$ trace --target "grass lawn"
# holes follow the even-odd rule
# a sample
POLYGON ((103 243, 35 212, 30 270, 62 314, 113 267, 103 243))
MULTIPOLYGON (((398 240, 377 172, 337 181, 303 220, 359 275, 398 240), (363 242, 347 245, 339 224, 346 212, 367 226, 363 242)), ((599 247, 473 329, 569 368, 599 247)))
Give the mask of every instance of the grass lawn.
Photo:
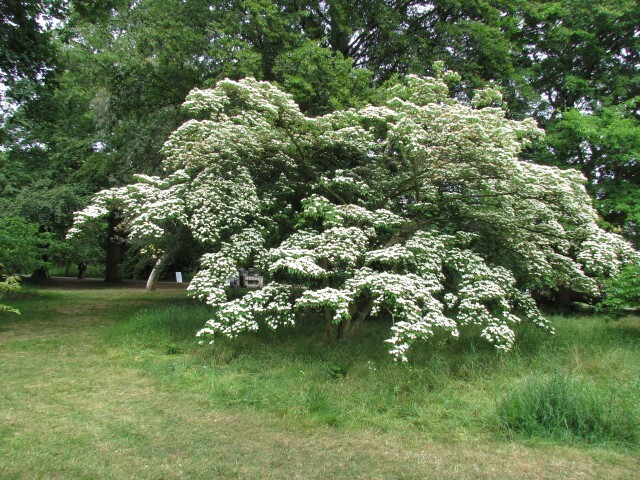
POLYGON ((588 317, 556 318, 558 334, 552 338, 527 328, 513 353, 500 355, 470 337, 453 344, 442 338, 415 350, 410 366, 394 364, 382 343, 389 326, 373 322, 356 340, 327 345, 321 331, 309 318, 296 329, 254 334, 208 346, 199 345, 194 335, 211 313, 187 299, 184 290, 162 290, 148 294, 138 288, 105 288, 96 283, 93 287, 30 289, 5 302, 22 310, 22 316, 0 316, 0 479, 91 479, 264 478, 471 479, 640 478, 638 435, 640 387, 640 318, 627 318, 615 323, 588 317), (561 429, 517 430, 499 412, 516 408, 513 400, 542 390, 556 384, 552 399, 565 398, 573 405, 572 391, 582 399, 597 399, 600 410, 584 418, 602 417, 605 426, 573 434, 561 429))

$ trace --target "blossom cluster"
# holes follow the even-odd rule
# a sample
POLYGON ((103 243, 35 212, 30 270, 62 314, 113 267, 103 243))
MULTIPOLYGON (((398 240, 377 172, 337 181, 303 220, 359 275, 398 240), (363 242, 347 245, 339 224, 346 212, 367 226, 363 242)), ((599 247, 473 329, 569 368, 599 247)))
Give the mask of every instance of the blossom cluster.
POLYGON ((206 326, 197 333, 197 337, 207 337, 211 338, 216 334, 232 338, 236 337, 240 332, 255 331, 259 328, 259 322, 263 322, 272 329, 284 326, 290 326, 294 324, 294 313, 292 304, 290 300, 290 289, 285 285, 269 284, 262 289, 253 291, 238 299, 220 305, 216 312, 216 317, 206 322, 206 326))
POLYGON ((179 222, 186 221, 184 194, 189 178, 184 171, 180 170, 164 178, 142 175, 137 176, 138 182, 127 186, 108 189, 97 193, 87 207, 74 215, 74 225, 69 231, 69 237, 79 234, 86 225, 107 216, 112 211, 120 212, 124 217, 121 228, 126 230, 131 240, 143 245, 154 244, 166 234, 165 227, 167 222, 172 219, 179 222))

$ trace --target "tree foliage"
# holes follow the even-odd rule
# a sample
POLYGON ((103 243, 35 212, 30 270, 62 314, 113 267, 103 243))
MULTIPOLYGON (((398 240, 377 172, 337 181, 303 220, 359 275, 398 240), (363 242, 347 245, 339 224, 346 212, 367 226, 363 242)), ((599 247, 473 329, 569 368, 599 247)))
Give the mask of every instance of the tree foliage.
POLYGON ((605 293, 606 295, 604 300, 598 304, 598 310, 602 312, 616 316, 620 316, 624 314, 626 308, 636 308, 640 307, 640 267, 637 263, 628 265, 621 271, 619 275, 611 279, 607 283, 605 293))
POLYGON ((508 121, 496 90, 479 91, 472 106, 450 98, 446 81, 460 78, 443 70, 438 78, 405 77, 376 91, 377 103, 312 117, 305 116, 291 96, 270 83, 250 79, 221 81, 212 89, 191 91, 184 106, 194 118, 177 129, 164 144, 166 177, 139 177, 139 183, 98 193, 91 205, 76 216, 76 229, 106 214, 116 205, 120 205, 130 237, 154 245, 171 236, 171 222, 181 223, 207 250, 189 291, 216 308, 216 315, 199 334, 233 336, 264 324, 272 328, 294 323, 297 310, 320 309, 330 330, 337 327, 339 336, 351 335, 371 316, 388 315, 392 320, 390 349, 395 358, 406 361, 409 345, 440 330, 457 337, 461 330, 477 326, 482 337, 500 349, 509 350, 514 341, 513 325, 525 320, 552 331, 528 293, 535 289, 552 289, 565 286, 595 295, 602 279, 615 273, 638 255, 625 241, 600 229, 580 173, 520 161, 523 145, 542 134, 533 121, 508 121), (260 264, 269 280, 265 288, 228 302, 225 288, 238 266, 260 264))
POLYGON ((639 103, 640 83, 637 70, 640 57, 640 34, 637 19, 640 15, 640 5, 635 1, 563 1, 545 0, 529 2, 522 12, 522 26, 515 40, 523 52, 515 61, 517 69, 531 87, 530 110, 548 133, 546 145, 531 156, 536 162, 579 167, 588 178, 590 191, 597 199, 599 208, 606 220, 624 229, 627 237, 637 242, 638 236, 638 141, 640 129, 639 103))
MULTIPOLYGON (((304 115, 316 116, 382 102, 373 87, 402 74, 439 75, 438 61, 460 73, 457 83, 448 82, 455 97, 468 102, 475 89, 496 85, 503 92, 506 115, 516 120, 533 116, 547 133, 522 154, 532 162, 580 169, 587 178, 587 186, 605 220, 632 241, 638 242, 638 105, 639 7, 637 1, 551 0, 468 1, 448 0, 242 0, 139 0, 6 1, 2 2, 2 79, 14 78, 4 96, 19 102, 0 127, 2 146, 1 205, 60 237, 70 223, 71 211, 85 204, 90 194, 100 189, 131 183, 134 173, 157 175, 163 171, 163 145, 168 135, 188 118, 180 106, 191 89, 213 87, 222 77, 237 80, 248 76, 274 82, 291 94, 304 115)), ((294 178, 291 207, 298 210, 304 189, 294 178)), ((314 164, 340 165, 325 150, 314 164)), ((109 259, 119 259, 118 244, 108 243, 109 259)), ((263 171, 265 186, 278 179, 274 171, 263 171)), ((272 210, 281 228, 291 220, 272 210)), ((299 172, 306 181, 316 182, 310 169, 299 172)))
MULTIPOLYGON (((20 277, 16 275, 5 275, 0 272, 0 300, 8 293, 10 293, 18 291, 20 287, 20 277)), ((0 313, 5 312, 20 314, 19 310, 7 305, 0 303, 0 313)))
POLYGON ((50 235, 39 233, 39 225, 27 222, 23 217, 0 217, 0 264, 3 268, 2 273, 11 275, 27 273, 44 265, 44 256, 47 246, 51 240, 50 235))
POLYGON ((50 25, 54 19, 62 17, 64 13, 64 2, 57 0, 0 0, 0 23, 3 27, 0 31, 0 82, 6 84, 12 84, 23 79, 36 80, 46 75, 51 69, 55 61, 56 51, 50 40, 50 25))

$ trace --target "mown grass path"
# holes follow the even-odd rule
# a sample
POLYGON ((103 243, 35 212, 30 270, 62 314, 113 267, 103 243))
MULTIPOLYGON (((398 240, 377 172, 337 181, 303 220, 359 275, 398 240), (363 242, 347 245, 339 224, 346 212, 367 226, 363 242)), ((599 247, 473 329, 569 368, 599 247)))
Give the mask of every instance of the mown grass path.
POLYGON ((386 433, 361 429, 343 429, 290 420, 244 408, 235 410, 213 404, 206 393, 169 384, 124 358, 117 346, 105 340, 104 329, 126 319, 143 306, 185 298, 182 290, 169 290, 148 294, 135 289, 84 288, 32 290, 10 303, 23 310, 23 316, 0 318, 0 479, 117 479, 308 478, 473 479, 639 478, 640 464, 633 452, 614 452, 604 449, 532 445, 472 438, 451 438, 447 441, 426 440, 419 432, 386 433))

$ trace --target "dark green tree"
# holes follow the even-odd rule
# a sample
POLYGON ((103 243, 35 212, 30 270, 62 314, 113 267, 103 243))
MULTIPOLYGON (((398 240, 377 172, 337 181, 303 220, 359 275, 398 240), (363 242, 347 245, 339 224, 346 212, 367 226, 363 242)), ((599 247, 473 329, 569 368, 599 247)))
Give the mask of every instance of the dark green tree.
POLYGON ((568 0, 559 1, 535 0, 522 7, 520 31, 514 41, 521 47, 514 61, 518 71, 535 93, 528 107, 548 133, 546 142, 530 157, 537 162, 579 167, 589 180, 589 186, 605 219, 624 230, 628 237, 638 242, 640 177, 638 173, 640 126, 640 77, 637 72, 640 61, 640 3, 634 0, 599 1, 593 0, 568 0))
POLYGON ((58 0, 0 0, 0 82, 7 84, 14 83, 22 79, 38 80, 50 72, 55 62, 56 52, 55 48, 51 42, 51 28, 53 23, 63 17, 65 11, 64 6, 65 2, 58 0))

